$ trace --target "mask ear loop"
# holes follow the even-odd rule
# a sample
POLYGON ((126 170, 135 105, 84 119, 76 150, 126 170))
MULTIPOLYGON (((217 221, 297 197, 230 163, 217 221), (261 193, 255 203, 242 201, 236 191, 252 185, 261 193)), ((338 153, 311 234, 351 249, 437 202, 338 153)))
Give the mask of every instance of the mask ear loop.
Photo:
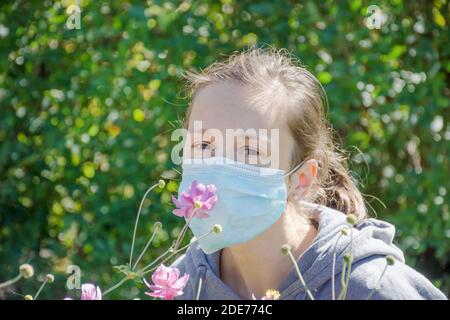
MULTIPOLYGON (((304 164, 307 159, 304 160, 300 162, 300 163, 296 165, 286 173, 282 176, 285 177, 286 177, 290 175, 297 170, 304 164)), ((294 201, 298 201, 299 200, 297 195, 295 193, 294 195, 294 201)))
MULTIPOLYGON (((320 213, 320 206, 316 204, 305 201, 301 199, 294 193, 293 200, 294 200, 293 204, 302 210, 306 207, 307 209, 311 210, 310 216, 309 219, 310 219, 312 224, 316 226, 316 230, 318 227, 318 216, 320 213)), ((301 167, 307 159, 306 159, 301 162, 295 166, 284 175, 284 177, 287 177, 301 167)))
POLYGON ((306 159, 304 160, 295 166, 286 173, 282 176, 284 177, 287 177, 288 176, 294 172, 303 165, 306 160, 306 159))

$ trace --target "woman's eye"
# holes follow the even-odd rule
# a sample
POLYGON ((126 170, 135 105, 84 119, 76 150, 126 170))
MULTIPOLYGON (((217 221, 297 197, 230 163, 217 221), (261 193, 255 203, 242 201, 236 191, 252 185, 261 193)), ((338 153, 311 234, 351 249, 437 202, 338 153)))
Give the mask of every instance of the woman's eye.
POLYGON ((194 144, 194 148, 199 148, 197 149, 205 150, 210 147, 210 143, 206 142, 207 141, 202 141, 202 142, 194 144))
POLYGON ((258 150, 248 147, 245 147, 244 150, 246 154, 246 155, 253 156, 259 156, 260 154, 258 150))

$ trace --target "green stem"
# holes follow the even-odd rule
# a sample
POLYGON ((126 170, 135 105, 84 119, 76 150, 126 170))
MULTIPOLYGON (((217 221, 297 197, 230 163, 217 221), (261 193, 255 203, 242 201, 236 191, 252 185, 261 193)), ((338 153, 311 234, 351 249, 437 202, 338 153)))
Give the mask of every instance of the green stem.
MULTIPOLYGON (((162 261, 161 264, 163 264, 167 261, 171 259, 175 254, 177 254, 183 250, 181 249, 178 250, 174 253, 173 253, 162 261)), ((155 270, 159 267, 157 266, 154 267, 150 269, 145 271, 145 272, 143 271, 141 272, 142 276, 155 270)))
POLYGON ((201 236, 197 239, 196 239, 192 242, 177 250, 174 254, 178 253, 186 249, 192 245, 193 244, 197 242, 201 239, 211 234, 212 232, 213 231, 209 231, 209 232, 201 236))
POLYGON ((344 261, 341 273, 341 290, 338 296, 338 300, 341 300, 342 298, 345 287, 345 278, 347 263, 344 259, 344 261))
POLYGON ((346 277, 345 282, 345 288, 343 294, 343 300, 345 300, 348 289, 349 284, 349 280, 351 271, 353 258, 352 255, 350 255, 348 265, 346 277))
MULTIPOLYGON (((171 255, 164 259, 161 263, 163 264, 177 254, 183 251, 192 245, 196 242, 205 237, 211 234, 213 232, 212 230, 207 233, 194 240, 194 241, 175 251, 172 252, 171 255)), ((148 268, 148 266, 138 271, 137 272, 143 276, 144 275, 157 269, 157 267, 154 267, 149 270, 147 270, 148 268)))
POLYGON ((119 287, 128 280, 130 279, 127 277, 125 277, 115 285, 112 287, 103 292, 103 297, 106 296, 106 295, 119 287))
POLYGON ((310 300, 314 300, 314 298, 312 294, 306 285, 306 284, 302 276, 297 263, 291 251, 292 250, 288 250, 288 254, 292 261, 294 265, 296 271, 301 283, 302 284, 310 299, 310 300))
POLYGON ((181 231, 180 234, 177 239, 175 244, 174 249, 176 251, 184 238, 186 232, 190 222, 194 216, 196 209, 193 209, 193 210, 190 216, 186 221, 186 222, 181 231))
POLYGON ((348 289, 350 276, 351 272, 353 257, 352 247, 353 245, 353 227, 351 227, 350 232, 351 237, 350 244, 350 251, 348 265, 346 280, 345 285, 345 290, 343 296, 343 300, 345 300, 348 289))
POLYGON ((132 269, 133 270, 134 270, 140 261, 147 250, 149 246, 153 240, 156 234, 159 230, 160 226, 160 224, 157 224, 155 227, 155 229, 151 237, 144 248, 140 255, 136 261, 132 269))
MULTIPOLYGON (((184 238, 185 234, 185 232, 189 224, 190 220, 190 218, 189 218, 183 228, 176 240, 174 244, 166 251, 155 260, 148 265, 141 269, 139 272, 144 272, 147 270, 157 262, 163 257, 169 253, 172 253, 172 255, 176 254, 177 250, 178 247, 184 238)), ((193 216, 192 214, 191 217, 193 216)))
MULTIPOLYGON (((212 233, 212 229, 211 231, 203 235, 191 243, 175 251, 168 257, 161 262, 163 263, 168 260, 175 255, 181 252, 200 239, 212 233)), ((150 265, 152 265, 164 255, 170 252, 169 248, 164 254, 159 257, 149 265, 142 269, 138 271, 137 272, 138 275, 143 276, 148 273, 153 271, 157 268, 153 268, 151 269, 146 271, 146 269, 148 269, 150 265)), ((107 296, 106 295, 119 287, 129 279, 128 277, 125 277, 115 285, 112 287, 103 292, 103 296, 107 296)))
MULTIPOLYGON (((145 272, 159 261, 166 255, 169 253, 172 253, 172 255, 176 254, 177 251, 180 244, 183 240, 186 233, 187 228, 189 225, 189 223, 194 215, 196 209, 195 208, 192 212, 191 216, 186 220, 186 223, 175 241, 175 245, 174 243, 170 248, 157 258, 149 264, 143 268, 138 272, 145 272)), ((209 235, 212 232, 208 232, 209 235)), ((165 263, 163 262, 168 260, 167 259, 162 262, 165 263)), ((188 244, 188 246, 190 245, 192 244, 188 244)))
POLYGON ((130 252, 129 266, 131 267, 135 241, 137 230, 139 218, 143 207, 144 202, 149 192, 151 192, 155 187, 159 185, 158 183, 149 188, 145 193, 141 201, 139 209, 137 215, 135 223, 133 235, 132 244, 130 252))
POLYGON ((173 249, 172 245, 171 247, 153 261, 143 268, 138 271, 139 272, 143 272, 147 270, 156 263, 162 259, 162 258, 173 250, 173 249))
POLYGON ((388 265, 387 262, 382 272, 378 281, 374 287, 366 298, 365 300, 369 300, 375 292, 377 288, 378 288, 385 273, 387 269, 388 265))
POLYGON ((22 278, 22 274, 17 275, 15 278, 14 278, 0 284, 0 289, 11 285, 15 283, 21 279, 22 278))
POLYGON ((335 243, 333 252, 332 269, 331 283, 332 287, 332 300, 335 300, 335 270, 336 258, 336 254, 337 246, 339 241, 342 236, 342 234, 341 232, 335 243))
POLYGON ((48 279, 47 281, 47 277, 42 284, 33 298, 35 300, 37 300, 38 297, 41 292, 47 283, 48 279))

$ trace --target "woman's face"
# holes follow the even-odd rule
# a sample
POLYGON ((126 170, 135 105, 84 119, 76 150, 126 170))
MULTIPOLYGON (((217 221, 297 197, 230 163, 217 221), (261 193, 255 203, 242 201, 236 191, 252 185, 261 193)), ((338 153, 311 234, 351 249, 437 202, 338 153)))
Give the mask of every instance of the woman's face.
POLYGON ((192 103, 192 108, 189 120, 188 129, 191 134, 190 146, 192 154, 204 157, 221 156, 255 165, 276 168, 288 171, 291 167, 291 155, 295 144, 286 124, 287 120, 281 107, 275 104, 276 100, 271 97, 264 103, 261 98, 254 100, 255 94, 250 88, 231 81, 224 81, 205 86, 197 91, 192 103), (215 137, 213 128, 221 133, 222 143, 215 137), (233 135, 227 135, 226 129, 242 130, 235 131, 233 135), (194 125, 194 121, 201 121, 201 129, 194 125), (269 104, 268 101, 275 101, 269 104))

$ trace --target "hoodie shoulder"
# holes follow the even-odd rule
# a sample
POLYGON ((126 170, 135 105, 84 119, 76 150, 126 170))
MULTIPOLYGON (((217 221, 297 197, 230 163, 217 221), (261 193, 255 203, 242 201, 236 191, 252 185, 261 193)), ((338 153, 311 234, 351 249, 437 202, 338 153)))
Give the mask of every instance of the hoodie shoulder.
POLYGON ((366 299, 370 295, 370 300, 447 300, 446 296, 421 274, 401 261, 395 260, 394 265, 387 265, 386 256, 372 256, 353 263, 348 292, 347 299, 362 300, 366 299))
POLYGON ((192 284, 194 280, 193 278, 196 274, 191 270, 192 268, 192 264, 189 264, 190 257, 188 252, 178 257, 170 266, 171 267, 175 267, 179 269, 180 273, 180 275, 189 274, 189 279, 184 289, 183 290, 183 294, 180 296, 175 297, 175 300, 192 300, 193 298, 193 289, 192 284))

